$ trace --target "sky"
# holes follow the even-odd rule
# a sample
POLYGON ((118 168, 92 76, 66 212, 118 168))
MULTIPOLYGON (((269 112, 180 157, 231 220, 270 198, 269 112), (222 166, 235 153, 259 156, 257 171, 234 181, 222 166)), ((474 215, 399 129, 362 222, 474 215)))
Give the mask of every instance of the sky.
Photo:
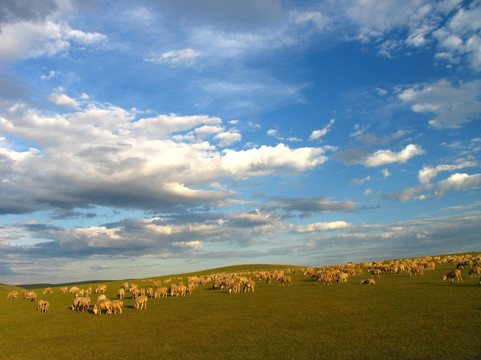
POLYGON ((310 266, 481 250, 481 2, 456 0, 325 0, 321 1, 261 0, 117 0, 1 0, 0 9, 0 282, 12 284, 69 282, 96 279, 122 279, 159 276, 237 264, 286 264, 310 266))

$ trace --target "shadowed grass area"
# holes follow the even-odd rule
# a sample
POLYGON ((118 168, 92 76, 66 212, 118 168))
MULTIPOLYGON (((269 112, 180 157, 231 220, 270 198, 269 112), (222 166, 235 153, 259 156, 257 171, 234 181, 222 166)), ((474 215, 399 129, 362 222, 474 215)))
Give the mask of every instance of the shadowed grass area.
MULTIPOLYGON (((292 274, 293 283, 292 287, 280 287, 276 281, 268 284, 258 281, 254 293, 229 294, 226 290, 212 290, 212 284, 201 285, 191 296, 149 299, 146 312, 132 309, 134 302, 130 299, 124 300, 124 314, 95 316, 89 312, 77 313, 69 309, 73 299, 72 294, 58 294, 58 287, 53 288, 54 294, 42 295, 42 289, 37 289, 37 294, 51 303, 50 311, 45 315, 35 311, 36 304, 22 298, 7 300, 8 286, 0 286, 0 345, 3 359, 23 359, 27 357, 42 359, 61 358, 80 359, 91 358, 104 359, 116 357, 178 359, 327 359, 478 359, 481 355, 481 286, 477 286, 477 280, 466 277, 468 269, 463 270, 464 283, 456 284, 442 281, 443 275, 455 265, 443 264, 421 276, 410 277, 405 274, 385 274, 376 278, 375 286, 361 286, 360 281, 368 277, 366 272, 362 275, 350 277, 347 283, 326 286, 298 274, 292 274)), ((189 274, 171 276, 173 282, 186 281, 188 275, 278 269, 283 266, 255 265, 244 265, 189 274)), ((113 299, 123 282, 107 282, 107 296, 113 299)), ((150 286, 149 282, 134 280, 141 288, 150 286)))

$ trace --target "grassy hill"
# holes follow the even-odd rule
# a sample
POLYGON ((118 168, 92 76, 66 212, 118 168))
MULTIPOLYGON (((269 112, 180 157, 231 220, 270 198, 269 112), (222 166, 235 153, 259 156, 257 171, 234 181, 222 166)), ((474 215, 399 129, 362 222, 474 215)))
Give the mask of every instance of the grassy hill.
MULTIPOLYGON (((377 278, 374 286, 360 286, 360 281, 370 276, 364 268, 364 274, 350 277, 348 282, 325 286, 307 277, 295 266, 267 265, 244 265, 154 278, 162 280, 169 278, 175 283, 186 281, 188 276, 235 272, 240 273, 287 268, 293 269, 293 286, 280 288, 278 281, 267 284, 258 280, 255 293, 230 294, 225 290, 212 290, 212 283, 206 283, 195 290, 191 296, 149 299, 146 311, 133 310, 134 300, 124 299, 124 314, 95 316, 90 312, 77 313, 69 309, 73 299, 72 294, 58 294, 58 287, 54 287, 53 294, 42 295, 42 289, 36 289, 37 294, 51 303, 50 311, 45 315, 35 311, 36 304, 22 298, 7 300, 8 286, 0 286, 0 347, 3 359, 22 359, 30 356, 39 359, 63 358, 76 359, 148 358, 177 359, 376 359, 384 358, 403 359, 479 359, 481 355, 481 286, 477 286, 477 279, 467 278, 468 269, 462 269, 464 283, 454 284, 441 280, 444 274, 456 266, 451 263, 444 263, 420 276, 410 276, 406 274, 384 274, 377 278)), ((108 282, 107 297, 114 299, 122 281, 108 282)), ((152 286, 148 280, 133 280, 140 287, 152 286)), ((81 288, 96 287, 97 283, 81 285, 81 288)))

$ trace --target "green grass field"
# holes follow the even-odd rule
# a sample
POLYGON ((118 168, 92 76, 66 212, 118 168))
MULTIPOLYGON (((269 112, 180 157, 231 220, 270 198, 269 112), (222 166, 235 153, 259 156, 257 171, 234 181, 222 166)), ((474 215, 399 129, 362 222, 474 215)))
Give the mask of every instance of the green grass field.
MULTIPOLYGON (((58 294, 58 287, 53 288, 53 294, 42 295, 43 288, 35 289, 39 297, 51 302, 50 310, 46 315, 36 311, 36 304, 22 298, 7 300, 7 293, 15 287, 0 285, 0 359, 130 359, 134 358, 185 359, 481 359, 481 286, 477 286, 477 279, 468 278, 466 269, 462 270, 464 282, 459 284, 442 281, 443 275, 455 266, 447 262, 421 276, 410 277, 406 274, 384 274, 377 278, 374 286, 360 286, 360 281, 369 277, 366 270, 363 275, 350 277, 347 283, 326 286, 298 274, 292 274, 293 283, 292 287, 280 287, 278 281, 268 284, 258 281, 254 293, 229 294, 226 290, 212 290, 212 284, 205 284, 196 289, 191 296, 149 299, 146 311, 133 310, 133 299, 124 300, 124 314, 95 316, 90 312, 76 312, 68 309, 74 299, 72 294, 58 294)), ((280 269, 284 266, 258 265, 246 265, 189 274, 172 276, 173 282, 186 281, 187 276, 211 273, 280 269)), ((123 281, 107 282, 107 296, 113 300, 123 281)), ((141 287, 148 287, 151 283, 140 280, 132 280, 141 287)), ((92 303, 96 300, 98 294, 92 294, 92 303)))

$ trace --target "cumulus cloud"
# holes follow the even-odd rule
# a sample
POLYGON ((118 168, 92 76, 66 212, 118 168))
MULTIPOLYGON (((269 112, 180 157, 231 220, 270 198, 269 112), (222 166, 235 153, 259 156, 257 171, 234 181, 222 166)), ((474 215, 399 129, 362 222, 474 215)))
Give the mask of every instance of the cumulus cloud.
POLYGON ((459 164, 442 164, 435 167, 427 166, 420 170, 418 174, 418 179, 422 184, 426 184, 430 182, 432 178, 436 177, 440 172, 447 171, 452 171, 460 169, 467 167, 477 166, 477 162, 465 161, 459 164))
POLYGON ((106 39, 105 35, 98 33, 90 33, 72 29, 68 24, 62 23, 62 24, 51 21, 43 22, 18 22, 4 25, 0 34, 0 60, 9 61, 31 57, 48 56, 52 56, 69 51, 70 48, 75 45, 91 45, 102 41, 106 39))
POLYGON ((292 149, 281 143, 274 147, 264 145, 259 148, 254 148, 249 150, 235 151, 227 149, 223 151, 222 168, 229 172, 233 176, 237 178, 246 178, 252 176, 262 176, 274 174, 279 171, 281 172, 293 170, 297 171, 311 169, 325 162, 327 158, 321 148, 310 148, 306 147, 302 148, 292 149))
POLYGON ((95 205, 152 209, 160 209, 175 206, 212 206, 236 194, 218 187, 218 183, 227 177, 246 179, 257 176, 274 175, 290 172, 303 172, 322 164, 327 159, 322 148, 308 147, 292 149, 283 144, 238 151, 230 149, 222 150, 206 141, 194 141, 171 138, 172 134, 185 135, 193 131, 206 136, 212 134, 222 148, 241 140, 241 134, 235 131, 223 131, 221 118, 202 116, 163 115, 135 120, 135 114, 115 106, 100 107, 87 104, 71 113, 44 115, 24 104, 16 104, 5 113, 5 117, 0 117, 0 131, 19 137, 37 145, 28 150, 12 150, 5 138, 0 148, 3 159, 0 163, 0 172, 5 175, 0 186, 2 193, 6 194, 0 206, 1 213, 27 212, 50 208, 67 210, 95 205))
POLYGON ((365 158, 362 162, 366 167, 375 167, 384 165, 392 163, 404 163, 414 156, 423 154, 424 150, 420 146, 412 144, 408 144, 404 149, 397 153, 390 150, 379 150, 365 158))
POLYGON ((446 80, 440 80, 434 83, 414 85, 403 90, 398 96, 404 103, 411 105, 411 110, 417 113, 425 114, 432 117, 428 124, 437 129, 452 128, 458 128, 467 123, 477 118, 481 113, 481 101, 480 97, 481 89, 481 81, 477 80, 457 84, 453 84, 446 80))
POLYGON ((477 174, 471 175, 464 173, 456 173, 443 180, 438 183, 437 189, 434 194, 439 197, 443 197, 447 192, 452 191, 468 190, 476 188, 481 184, 481 174, 477 174))
POLYGON ((78 107, 78 102, 67 95, 65 94, 53 93, 48 96, 49 101, 57 105, 69 108, 74 108, 78 107))

